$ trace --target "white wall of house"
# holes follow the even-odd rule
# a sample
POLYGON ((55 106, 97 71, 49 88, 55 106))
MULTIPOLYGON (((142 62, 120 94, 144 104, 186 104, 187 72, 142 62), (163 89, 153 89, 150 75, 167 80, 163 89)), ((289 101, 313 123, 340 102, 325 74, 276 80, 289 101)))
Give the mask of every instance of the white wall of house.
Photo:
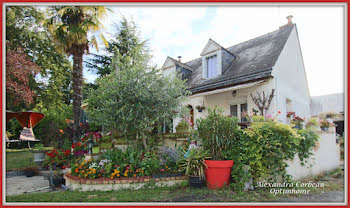
POLYGON ((273 69, 272 74, 275 79, 276 95, 276 110, 281 111, 281 117, 283 122, 286 122, 286 112, 291 111, 295 111, 297 116, 306 117, 311 115, 311 100, 309 92, 303 60, 301 50, 297 33, 296 27, 295 26, 281 53, 273 69), (289 100, 289 106, 288 108, 287 100, 289 100))
MULTIPOLYGON (((223 114, 227 116, 230 115, 230 105, 237 105, 238 109, 238 114, 240 117, 240 104, 247 103, 249 113, 252 112, 252 108, 258 110, 257 106, 254 103, 251 98, 250 93, 254 96, 258 92, 262 94, 263 91, 268 94, 270 94, 273 88, 275 83, 273 79, 271 79, 264 82, 251 87, 236 90, 236 95, 234 98, 232 95, 232 91, 228 91, 226 92, 209 95, 204 95, 200 96, 194 95, 189 97, 181 106, 186 106, 191 105, 194 109, 194 121, 200 118, 205 118, 208 114, 208 108, 215 109, 213 108, 217 107, 223 110, 223 114), (199 113, 195 106, 202 106, 204 101, 205 110, 199 113)), ((273 99, 271 104, 270 109, 267 113, 274 115, 277 111, 275 110, 276 102, 277 100, 273 99)), ((173 131, 176 132, 176 127, 181 120, 181 118, 175 118, 173 121, 173 131)))
POLYGON ((170 67, 163 70, 163 76, 166 76, 164 77, 169 76, 176 76, 176 66, 174 65, 170 67))
POLYGON ((335 127, 331 127, 328 132, 319 131, 316 133, 320 136, 319 140, 319 144, 313 151, 314 155, 310 158, 304 166, 301 165, 298 155, 295 155, 294 159, 287 161, 288 166, 286 169, 287 173, 291 175, 294 180, 295 180, 321 174, 321 173, 333 170, 339 167, 340 163, 340 151, 339 147, 336 143, 335 127))

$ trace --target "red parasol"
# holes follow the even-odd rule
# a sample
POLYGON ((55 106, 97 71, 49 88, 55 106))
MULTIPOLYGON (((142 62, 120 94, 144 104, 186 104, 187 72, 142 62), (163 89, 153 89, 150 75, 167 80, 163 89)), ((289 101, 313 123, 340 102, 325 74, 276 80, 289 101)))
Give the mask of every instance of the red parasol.
POLYGON ((22 127, 32 128, 36 126, 44 117, 45 115, 41 113, 35 112, 6 112, 6 116, 7 122, 13 118, 15 117, 18 121, 22 127))

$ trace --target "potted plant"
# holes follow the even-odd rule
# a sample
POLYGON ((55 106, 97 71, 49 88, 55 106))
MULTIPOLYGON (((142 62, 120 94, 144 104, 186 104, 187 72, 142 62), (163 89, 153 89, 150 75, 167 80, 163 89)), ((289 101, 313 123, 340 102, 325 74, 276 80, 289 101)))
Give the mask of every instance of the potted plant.
POLYGON ((180 159, 179 163, 180 171, 184 172, 185 174, 189 176, 189 183, 191 187, 198 188, 202 187, 204 183, 204 173, 205 169, 207 166, 205 162, 206 159, 209 159, 207 151, 203 151, 202 149, 198 148, 193 148, 187 152, 183 149, 184 156, 180 159))
POLYGON ((51 183, 53 183, 50 185, 57 186, 58 186, 65 183, 65 178, 64 180, 63 174, 62 172, 58 170, 54 170, 52 174, 52 179, 51 183))
POLYGON ((39 164, 45 160, 45 151, 46 153, 44 145, 40 143, 40 144, 35 145, 32 151, 33 155, 34 161, 35 162, 39 164))
POLYGON ((85 138, 81 138, 85 140, 87 143, 92 140, 93 141, 92 154, 99 154, 100 152, 100 145, 102 141, 102 136, 100 132, 86 132, 88 133, 84 133, 86 134, 82 136, 85 138))
POLYGON ((212 158, 212 160, 205 160, 206 165, 205 174, 207 185, 210 189, 214 189, 223 187, 224 185, 228 185, 230 179, 231 171, 234 161, 229 159, 233 157, 224 154, 233 147, 233 145, 238 138, 238 134, 240 130, 238 124, 238 119, 235 117, 227 117, 222 114, 222 111, 215 109, 214 110, 208 109, 208 117, 197 120, 198 134, 199 137, 202 141, 202 145, 204 150, 208 151, 208 156, 212 158))
POLYGON ((304 119, 298 116, 294 116, 292 120, 291 119, 291 124, 294 124, 294 128, 301 130, 303 125, 304 119))
POLYGON ((313 118, 310 118, 306 124, 306 130, 312 131, 316 131, 317 129, 317 127, 318 123, 316 118, 312 117, 313 118))
POLYGON ((331 112, 327 112, 325 116, 327 117, 325 118, 329 118, 333 119, 337 118, 340 114, 339 113, 331 112))
POLYGON ((327 120, 323 119, 321 120, 320 121, 320 127, 322 131, 328 131, 328 129, 330 126, 330 124, 327 120))
POLYGON ((190 127, 189 123, 185 120, 183 119, 176 127, 176 133, 183 133, 190 132, 190 127))

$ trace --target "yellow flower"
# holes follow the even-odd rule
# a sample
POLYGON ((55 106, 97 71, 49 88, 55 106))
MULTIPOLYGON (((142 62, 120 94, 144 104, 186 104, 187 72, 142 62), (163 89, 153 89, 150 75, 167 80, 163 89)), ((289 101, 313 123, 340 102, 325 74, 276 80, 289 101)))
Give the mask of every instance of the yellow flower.
POLYGON ((117 174, 117 177, 120 177, 120 174, 117 174))
POLYGON ((89 175, 86 174, 83 176, 87 177, 89 175))
POLYGON ((168 169, 168 166, 165 166, 166 169, 168 169))
POLYGON ((129 175, 126 173, 123 175, 126 177, 129 175))
POLYGON ((135 174, 132 176, 136 177, 136 174, 135 174))

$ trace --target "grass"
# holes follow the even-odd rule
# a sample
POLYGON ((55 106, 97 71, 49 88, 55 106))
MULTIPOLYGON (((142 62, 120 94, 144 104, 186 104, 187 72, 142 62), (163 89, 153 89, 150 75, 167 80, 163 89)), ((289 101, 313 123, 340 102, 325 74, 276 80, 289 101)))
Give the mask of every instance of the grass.
POLYGON ((248 192, 241 194, 235 194, 232 190, 228 189, 217 190, 213 191, 206 188, 195 189, 184 186, 173 187, 171 188, 167 187, 147 189, 133 190, 110 191, 102 192, 104 191, 81 192, 77 191, 55 192, 47 192, 43 193, 27 194, 16 196, 10 196, 6 198, 7 202, 174 202, 197 201, 207 202, 228 201, 240 201, 244 202, 259 201, 273 200, 274 196, 270 194, 266 194, 264 190, 260 190, 248 192))
MULTIPOLYGON (((31 151, 32 150, 36 150, 37 149, 33 148, 30 150, 29 148, 25 148, 21 149, 6 149, 6 171, 11 171, 24 169, 24 168, 32 166, 37 166, 37 165, 33 160, 33 155, 31 151)), ((53 148, 51 147, 45 147, 45 150, 50 150, 53 148)))
POLYGON ((20 170, 21 169, 32 166, 36 166, 36 165, 33 160, 33 156, 31 152, 29 151, 19 151, 15 152, 6 152, 6 171, 20 170))
MULTIPOLYGON (((157 188, 151 187, 143 189, 137 190, 105 191, 93 191, 89 192, 77 191, 53 192, 27 194, 15 196, 8 196, 6 199, 7 202, 268 202, 279 201, 282 199, 291 198, 297 198, 301 195, 274 195, 270 193, 269 188, 257 188, 254 190, 240 193, 236 193, 229 188, 226 188, 218 190, 210 190, 205 187, 200 189, 189 188, 187 182, 180 185, 175 187, 167 187, 157 188)), ((310 193, 315 194, 327 191, 344 190, 344 186, 341 172, 337 171, 318 177, 312 179, 312 181, 318 182, 325 181, 325 187, 321 188, 310 188, 310 193)), ((308 178, 305 182, 310 181, 308 178)))

